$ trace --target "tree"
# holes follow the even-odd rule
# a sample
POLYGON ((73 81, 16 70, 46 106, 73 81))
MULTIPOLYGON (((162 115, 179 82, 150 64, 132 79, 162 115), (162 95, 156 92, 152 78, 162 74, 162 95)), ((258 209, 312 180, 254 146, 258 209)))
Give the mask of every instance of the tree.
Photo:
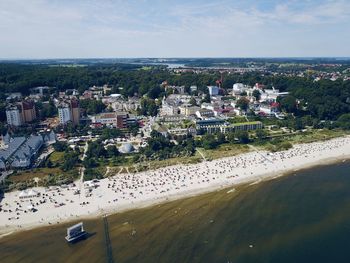
POLYGON ((107 152, 107 156, 111 158, 112 157, 119 156, 120 154, 120 153, 115 145, 109 145, 106 150, 107 152))
POLYGON ((296 98, 294 96, 290 95, 289 95, 285 97, 284 96, 281 100, 280 98, 280 104, 282 109, 283 109, 287 112, 291 113, 295 113, 297 109, 296 104, 296 98))
POLYGON ((0 122, 5 122, 6 120, 6 110, 5 112, 6 108, 6 103, 0 103, 0 122))
POLYGON ((3 123, 1 121, 0 124, 0 135, 5 135, 7 133, 7 129, 3 123))
POLYGON ((236 107, 239 107, 241 110, 246 111, 247 111, 248 107, 249 107, 249 103, 248 99, 247 99, 243 97, 239 99, 236 104, 236 107))
POLYGON ((297 118, 294 123, 294 129, 297 130, 301 130, 305 128, 305 126, 303 122, 300 118, 297 118))
POLYGON ((228 132, 227 138, 230 143, 235 143, 236 141, 236 134, 234 132, 230 132, 229 134, 228 132))
POLYGON ((79 156, 75 151, 69 150, 67 152, 66 150, 63 157, 64 161, 62 165, 62 170, 67 171, 68 171, 74 168, 76 164, 77 164, 79 160, 79 156))
POLYGON ((160 86, 156 86, 152 88, 151 88, 148 93, 148 95, 151 99, 155 99, 160 97, 164 91, 161 87, 160 89, 160 86))
POLYGON ((98 169, 93 169, 89 168, 85 170, 84 175, 84 181, 89 181, 95 179, 102 179, 103 177, 103 176, 100 171, 96 170, 98 169))
POLYGON ((256 129, 256 135, 258 139, 258 140, 262 141, 264 139, 268 136, 268 132, 267 131, 262 129, 258 129, 257 131, 256 129))
POLYGON ((156 116, 158 112, 158 107, 153 99, 146 98, 142 98, 140 103, 141 105, 142 106, 138 109, 138 113, 139 115, 150 116, 156 116))
POLYGON ((46 163, 46 165, 48 168, 52 168, 53 165, 51 160, 49 158, 46 163))
POLYGON ((261 97, 261 94, 259 90, 255 89, 252 93, 252 96, 255 97, 256 101, 259 101, 261 97))
POLYGON ((120 129, 112 128, 103 128, 102 133, 100 139, 101 137, 101 140, 113 139, 114 138, 121 137, 123 134, 121 130, 120 129))
POLYGON ((249 142, 249 135, 247 131, 243 131, 239 130, 235 132, 235 134, 240 143, 241 143, 245 144, 249 142))
POLYGON ((211 102, 211 98, 209 93, 207 93, 204 98, 204 100, 203 98, 201 102, 204 103, 210 103, 211 102))
POLYGON ((106 109, 106 106, 102 101, 93 99, 86 99, 80 101, 80 107, 86 110, 86 113, 90 115, 96 114, 100 113, 106 109))
POLYGON ((192 96, 189 102, 189 104, 191 104, 193 106, 197 106, 197 102, 195 98, 193 97, 192 96))
POLYGON ((202 144, 204 149, 213 149, 217 147, 218 145, 217 140, 216 142, 215 136, 214 136, 210 134, 207 134, 202 137, 202 144))
POLYGON ((217 136, 217 143, 220 145, 226 142, 226 139, 224 134, 222 133, 218 133, 217 136))
POLYGON ((83 160, 83 164, 85 168, 93 168, 98 166, 98 164, 94 158, 86 158, 83 160))
POLYGON ((45 118, 55 117, 53 116, 57 115, 57 110, 54 104, 53 100, 50 99, 48 103, 44 103, 40 102, 41 101, 35 103, 35 108, 36 106, 37 112, 38 112, 41 119, 47 119, 45 118))
POLYGON ((54 150, 60 152, 61 152, 65 151, 68 147, 68 146, 65 142, 57 141, 54 145, 53 143, 54 150))
POLYGON ((86 152, 86 156, 89 158, 96 158, 105 157, 106 155, 106 151, 104 147, 100 141, 96 141, 94 142, 90 142, 88 145, 88 150, 86 152))
POLYGON ((134 137, 135 136, 138 134, 139 130, 139 125, 136 121, 136 123, 131 124, 128 126, 128 130, 130 134, 131 133, 134 137))
POLYGON ((343 129, 350 129, 350 113, 346 113, 348 114, 344 114, 339 117, 336 123, 337 123, 337 125, 343 129))

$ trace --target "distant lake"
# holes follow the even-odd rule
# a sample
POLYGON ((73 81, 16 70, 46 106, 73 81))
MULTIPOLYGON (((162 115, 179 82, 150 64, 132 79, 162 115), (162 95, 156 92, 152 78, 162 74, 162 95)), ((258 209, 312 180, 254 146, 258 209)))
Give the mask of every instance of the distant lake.
POLYGON ((169 68, 178 68, 185 67, 185 64, 173 63, 166 63, 158 62, 160 63, 156 62, 147 62, 141 63, 141 62, 139 63, 132 63, 130 64, 146 65, 158 65, 167 66, 169 68))
MULTIPOLYGON (((114 262, 182 262, 224 262, 255 263, 259 262, 294 263, 316 263, 350 262, 350 161, 338 164, 313 168, 259 184, 241 186, 234 190, 228 189, 151 207, 118 214, 108 217, 110 237, 114 262)), ((90 232, 91 238, 71 246, 65 242, 66 226, 70 224, 42 228, 8 236, 0 240, 0 262, 36 262, 107 262, 103 219, 84 220, 86 230, 90 232)))

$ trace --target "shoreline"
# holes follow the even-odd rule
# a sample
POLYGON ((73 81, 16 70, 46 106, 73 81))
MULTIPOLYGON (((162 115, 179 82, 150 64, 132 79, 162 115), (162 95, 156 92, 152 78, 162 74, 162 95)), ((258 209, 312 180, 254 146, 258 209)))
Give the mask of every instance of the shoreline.
MULTIPOLYGON (((132 174, 122 174, 100 180, 98 187, 93 189, 90 197, 74 195, 72 189, 60 189, 52 191, 45 191, 43 187, 33 188, 42 195, 23 201, 19 201, 19 191, 7 193, 1 203, 3 210, 15 210, 11 212, 0 211, 0 222, 6 222, 0 226, 0 238, 17 232, 80 220, 97 218, 105 214, 109 215, 136 209, 140 209, 212 192, 248 184, 253 185, 291 174, 300 170, 322 165, 328 165, 350 159, 350 135, 328 141, 296 145, 291 149, 283 152, 271 153, 264 151, 257 151, 195 164, 185 165, 176 165, 160 169, 132 174), (29 204, 36 207, 38 212, 22 212, 29 204), (19 219, 9 220, 10 216, 18 215, 19 219), (63 202, 63 206, 54 206, 63 202), (45 199, 45 203, 37 203, 45 199)), ((83 186, 79 187, 83 192, 83 186)))

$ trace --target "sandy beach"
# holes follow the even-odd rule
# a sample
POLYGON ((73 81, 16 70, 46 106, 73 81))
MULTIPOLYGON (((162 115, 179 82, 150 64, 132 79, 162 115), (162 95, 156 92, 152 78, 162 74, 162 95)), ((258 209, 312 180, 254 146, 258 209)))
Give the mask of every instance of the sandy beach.
POLYGON ((36 227, 57 224, 74 220, 95 217, 105 214, 115 213, 131 209, 143 207, 199 194, 236 186, 245 183, 257 183, 264 180, 272 179, 287 173, 312 166, 325 164, 343 160, 350 158, 350 136, 322 142, 296 145, 290 150, 274 153, 263 151, 252 152, 236 156, 190 165, 177 165, 156 170, 130 174, 119 174, 94 182, 77 182, 73 185, 47 188, 39 187, 27 191, 32 197, 26 197, 19 191, 6 193, 0 204, 0 234, 5 235, 13 232, 36 227))

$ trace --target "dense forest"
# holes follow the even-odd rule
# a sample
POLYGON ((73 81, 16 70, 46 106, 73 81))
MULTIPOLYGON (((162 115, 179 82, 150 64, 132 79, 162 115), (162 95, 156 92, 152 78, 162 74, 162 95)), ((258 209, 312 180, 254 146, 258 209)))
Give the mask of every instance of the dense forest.
MULTIPOLYGON (((221 77, 219 72, 214 70, 203 73, 187 73, 177 74, 161 66, 143 67, 139 65, 127 64, 99 64, 87 66, 28 65, 9 63, 11 64, 0 64, 0 98, 4 99, 6 93, 13 92, 21 92, 28 95, 31 88, 38 86, 47 86, 54 87, 58 90, 77 89, 82 92, 91 86, 108 84, 113 86, 112 92, 122 94, 126 96, 142 96, 146 94, 151 99, 159 98, 165 95, 165 90, 159 86, 165 80, 171 85, 183 85, 188 88, 192 85, 197 85, 200 92, 207 93, 206 85, 215 85, 216 80, 221 77)), ((281 91, 289 91, 290 95, 280 101, 282 108, 298 116, 310 114, 315 118, 330 120, 336 119, 343 114, 350 112, 350 81, 336 80, 338 81, 322 80, 315 82, 313 78, 301 77, 292 77, 267 73, 263 75, 257 71, 243 74, 224 74, 222 87, 226 90, 230 89, 234 83, 240 82, 250 85, 257 83, 265 84, 267 88, 275 87, 281 91)))

